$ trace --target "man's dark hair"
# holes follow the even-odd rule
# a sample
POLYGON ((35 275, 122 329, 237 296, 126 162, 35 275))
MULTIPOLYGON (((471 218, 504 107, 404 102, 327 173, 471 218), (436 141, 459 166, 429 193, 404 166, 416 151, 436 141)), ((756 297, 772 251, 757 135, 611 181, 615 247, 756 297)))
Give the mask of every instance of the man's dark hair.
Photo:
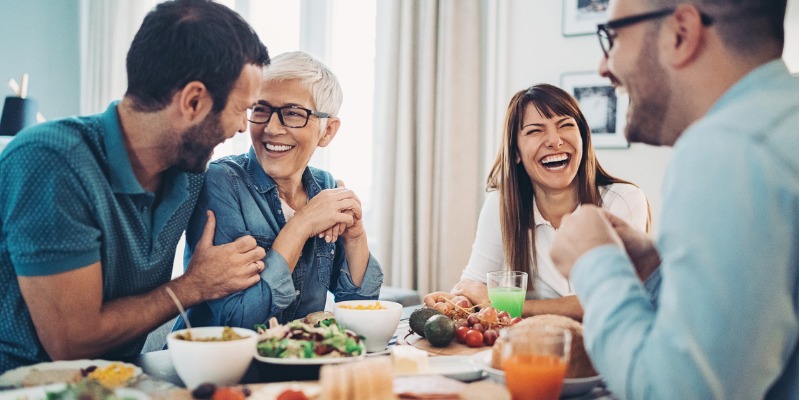
POLYGON ((225 6, 208 0, 176 0, 160 3, 145 18, 133 41, 127 56, 128 89, 126 93, 132 100, 137 111, 149 112, 161 110, 168 105, 174 93, 193 81, 200 81, 206 86, 213 100, 213 111, 218 112, 225 108, 229 94, 245 65, 250 64, 264 66, 270 63, 267 49, 249 24, 236 13, 225 6))
POLYGON ((779 58, 782 51, 784 42, 784 22, 787 0, 648 0, 649 4, 655 9, 678 6, 683 3, 695 5, 702 12, 710 16, 724 43, 730 49, 743 54, 748 54, 766 52, 777 53, 779 58))

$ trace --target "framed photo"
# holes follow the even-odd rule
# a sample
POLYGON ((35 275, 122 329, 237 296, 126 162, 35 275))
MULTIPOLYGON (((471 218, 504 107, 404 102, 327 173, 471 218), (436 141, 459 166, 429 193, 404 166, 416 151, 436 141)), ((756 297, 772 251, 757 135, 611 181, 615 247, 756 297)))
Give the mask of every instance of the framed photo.
POLYGON ((564 9, 563 16, 562 32, 564 36, 572 36, 594 34, 597 29, 597 24, 606 22, 606 11, 610 0, 563 0, 564 9))
POLYGON ((626 96, 618 97, 609 80, 600 76, 595 72, 582 72, 578 73, 566 73, 561 76, 561 87, 576 98, 591 130, 593 146, 598 149, 607 148, 628 148, 629 144, 624 133, 628 100, 626 96))

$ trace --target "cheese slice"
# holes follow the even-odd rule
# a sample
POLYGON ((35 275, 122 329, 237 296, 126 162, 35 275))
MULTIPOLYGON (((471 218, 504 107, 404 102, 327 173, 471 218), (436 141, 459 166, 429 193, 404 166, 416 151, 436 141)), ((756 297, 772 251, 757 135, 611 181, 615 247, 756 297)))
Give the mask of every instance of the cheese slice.
POLYGON ((427 373, 429 369, 428 353, 425 351, 409 345, 398 345, 392 348, 391 357, 391 362, 394 375, 422 374, 427 373))

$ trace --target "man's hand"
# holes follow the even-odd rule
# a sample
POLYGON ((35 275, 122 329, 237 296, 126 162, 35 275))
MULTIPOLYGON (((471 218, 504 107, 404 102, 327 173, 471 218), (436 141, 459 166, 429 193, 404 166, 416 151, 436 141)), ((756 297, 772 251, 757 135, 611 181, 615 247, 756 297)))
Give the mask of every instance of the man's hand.
POLYGON ((561 227, 557 232, 550 253, 551 257, 556 267, 567 279, 575 263, 583 255, 596 247, 607 244, 614 244, 622 248, 623 243, 604 214, 603 210, 593 205, 583 204, 572 214, 563 217, 561 227))
POLYGON ((646 233, 629 225, 627 222, 605 210, 605 215, 619 236, 623 243, 626 251, 634 266, 640 279, 644 281, 649 277, 651 273, 657 269, 661 262, 660 256, 651 239, 646 233))
POLYGON ((186 272, 187 277, 201 294, 201 301, 216 299, 245 289, 257 283, 260 279, 260 273, 265 267, 263 260, 266 253, 264 249, 258 246, 255 239, 251 236, 243 236, 230 243, 214 246, 213 241, 216 226, 214 213, 210 210, 206 212, 208 217, 203 233, 196 246, 186 272))

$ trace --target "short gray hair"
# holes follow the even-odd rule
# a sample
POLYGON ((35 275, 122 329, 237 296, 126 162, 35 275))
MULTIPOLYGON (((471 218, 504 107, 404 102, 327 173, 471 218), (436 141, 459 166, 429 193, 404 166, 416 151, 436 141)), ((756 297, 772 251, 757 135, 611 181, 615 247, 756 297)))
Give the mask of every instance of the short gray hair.
POLYGON ((337 116, 341 106, 343 98, 342 90, 337 78, 326 65, 312 56, 302 51, 294 51, 280 54, 272 59, 270 65, 264 68, 264 82, 298 80, 302 86, 308 89, 311 94, 314 103, 315 111, 325 112, 333 116, 337 116))

